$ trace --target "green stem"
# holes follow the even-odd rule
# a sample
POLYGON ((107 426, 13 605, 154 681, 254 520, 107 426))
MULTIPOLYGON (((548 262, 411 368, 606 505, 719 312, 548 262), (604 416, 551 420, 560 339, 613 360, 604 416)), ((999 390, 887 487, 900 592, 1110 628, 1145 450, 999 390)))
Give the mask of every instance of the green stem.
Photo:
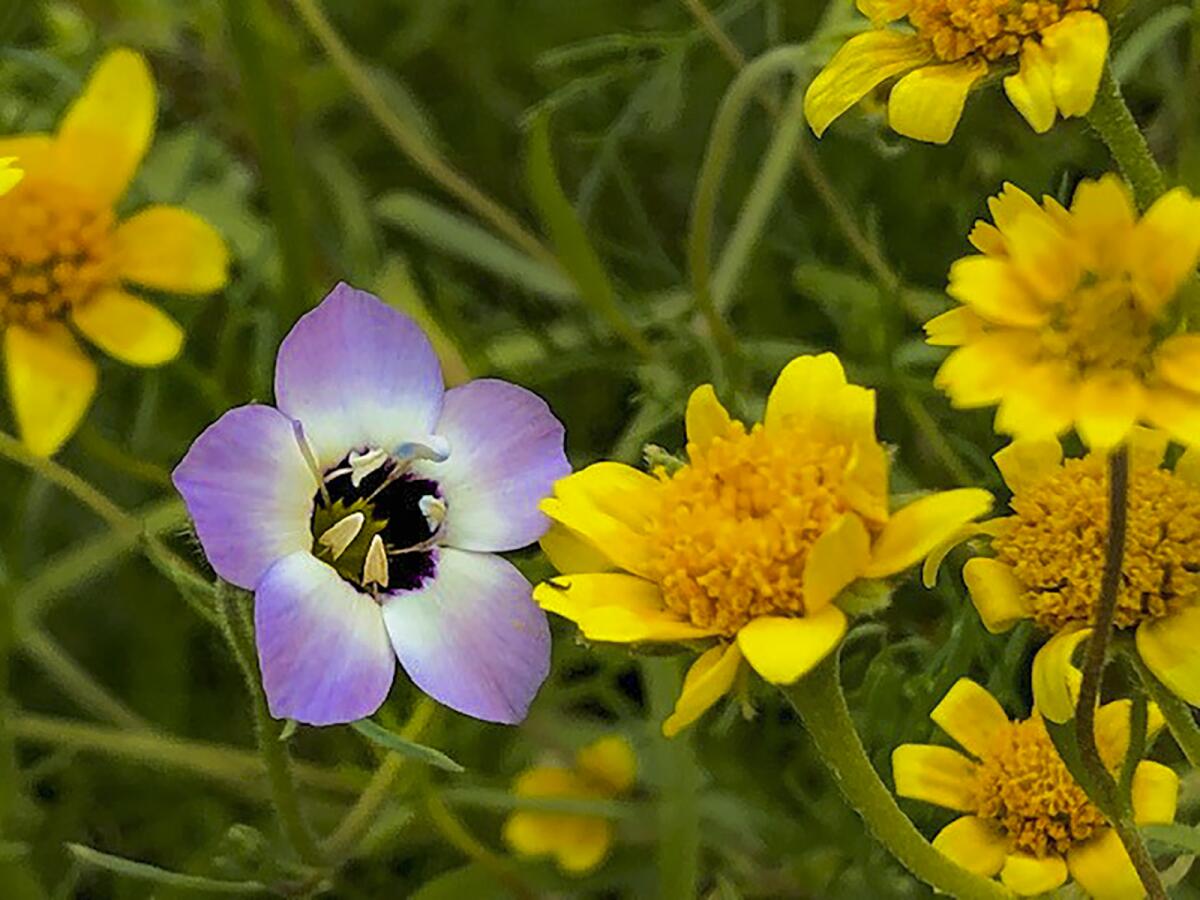
MULTIPOLYGON (((398 779, 407 764, 406 758, 396 753, 388 753, 368 784, 351 809, 324 843, 324 851, 328 858, 338 860, 350 854, 377 818, 380 810, 391 798, 398 779)), ((438 710, 437 704, 425 696, 417 702, 408 720, 400 731, 400 736, 408 741, 418 741, 431 724, 438 710)))
POLYGON ((394 113, 368 72, 341 38, 321 9, 318 0, 290 0, 292 6, 332 63, 365 107, 400 151, 430 178, 510 241, 535 259, 558 269, 557 259, 549 249, 520 223, 516 216, 476 186, 471 181, 442 158, 435 148, 394 113))
POLYGON ((19 464, 64 490, 88 507, 113 528, 136 526, 136 520, 84 479, 49 458, 36 455, 27 449, 19 440, 4 432, 0 432, 0 456, 19 464))
POLYGON ((1133 116, 1125 102, 1118 83, 1112 72, 1110 65, 1106 63, 1093 107, 1087 116, 1088 121, 1106 145, 1122 173, 1133 189, 1138 206, 1144 210, 1166 191, 1166 180, 1133 116))
POLYGON ((483 869, 489 872, 514 895, 522 900, 537 900, 538 895, 524 880, 508 861, 485 846, 450 810, 434 790, 427 788, 424 795, 424 806, 429 821, 444 840, 483 869))
POLYGON ((1133 665, 1144 689, 1159 708, 1173 737, 1192 767, 1200 767, 1200 729, 1195 720, 1191 707, 1168 689, 1145 665, 1135 651, 1126 650, 1126 657, 1133 665))
MULTIPOLYGON (((10 724, 14 738, 21 742, 54 747, 63 750, 96 754, 160 771, 169 770, 192 775, 235 788, 249 798, 265 797, 262 781, 265 770, 262 759, 254 752, 224 745, 181 739, 151 731, 127 731, 116 728, 33 714, 19 714, 12 717, 10 724)), ((302 764, 296 767, 297 779, 311 789, 338 795, 353 795, 361 785, 361 781, 345 773, 302 764)))
POLYGON ((301 810, 286 743, 280 739, 279 726, 270 714, 254 652, 252 627, 241 607, 240 598, 233 588, 223 587, 216 606, 219 623, 233 654, 243 673, 250 699, 256 737, 262 762, 265 768, 275 810, 282 831, 289 844, 304 863, 318 867, 324 866, 325 856, 309 828, 301 810))
POLYGON ((671 713, 682 686, 680 660, 674 657, 646 658, 641 664, 649 704, 650 726, 653 732, 655 761, 661 784, 658 806, 658 896, 665 900, 689 900, 696 896, 699 884, 700 831, 698 799, 702 778, 688 730, 673 739, 664 738, 660 725, 671 713))
POLYGON ((782 691, 798 714, 849 805, 856 810, 876 839, 915 876, 938 891, 965 900, 1011 900, 1012 895, 997 883, 967 871, 936 850, 917 830, 901 810, 873 767, 857 734, 840 686, 838 660, 835 652, 796 684, 783 687, 782 691))
POLYGON ((1129 449, 1123 446, 1111 452, 1108 464, 1108 527, 1105 563, 1090 635, 1082 668, 1082 677, 1075 717, 1076 738, 1081 763, 1096 794, 1091 798, 1108 818, 1123 844, 1139 877, 1151 900, 1167 900, 1167 895, 1153 861, 1133 821, 1128 796, 1123 796, 1101 757, 1095 736, 1095 717, 1103 674, 1106 666, 1120 590, 1128 521, 1129 449))

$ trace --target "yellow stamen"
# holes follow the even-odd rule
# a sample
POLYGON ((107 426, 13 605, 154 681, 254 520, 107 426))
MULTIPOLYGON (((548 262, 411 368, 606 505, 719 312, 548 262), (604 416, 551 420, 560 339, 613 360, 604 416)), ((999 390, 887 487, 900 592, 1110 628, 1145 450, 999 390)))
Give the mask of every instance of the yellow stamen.
MULTIPOLYGON (((1017 493, 1012 500, 1013 517, 992 543, 998 558, 1009 565, 1027 592, 1037 623, 1051 632, 1090 621, 1104 566, 1108 514, 1107 469, 1102 458, 1096 456, 1067 461, 1060 471, 1017 493)), ((1168 615, 1200 597, 1200 490, 1164 469, 1138 465, 1130 476, 1128 533, 1115 624, 1122 628, 1168 615)))
POLYGON ((1041 857, 1051 854, 1064 855, 1073 845, 1086 840, 1107 822, 1073 779, 1056 751, 1040 717, 1011 723, 999 732, 980 762, 976 784, 977 814, 995 822, 1009 838, 1013 850, 1026 852, 1041 857))
POLYGON ((660 510, 648 529, 652 575, 661 588, 665 607, 697 625, 731 634, 753 618, 768 614, 803 615, 805 608, 802 579, 811 546, 849 507, 839 492, 849 456, 845 446, 824 443, 800 432, 770 432, 757 425, 753 430, 715 439, 704 447, 690 446, 691 461, 671 475, 660 469, 660 510))

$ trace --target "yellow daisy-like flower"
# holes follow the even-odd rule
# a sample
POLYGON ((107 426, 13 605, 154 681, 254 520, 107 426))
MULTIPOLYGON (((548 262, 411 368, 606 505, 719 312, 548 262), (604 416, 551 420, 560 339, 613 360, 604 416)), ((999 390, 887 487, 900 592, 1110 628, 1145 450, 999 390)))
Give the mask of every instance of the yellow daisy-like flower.
POLYGON ((54 134, 33 134, 0 138, 0 157, 18 157, 26 177, 0 200, 0 323, 10 399, 23 440, 36 454, 51 455, 67 440, 87 410, 97 385, 97 368, 73 335, 77 331, 105 353, 134 366, 155 366, 173 359, 181 349, 184 334, 178 324, 162 311, 126 290, 126 284, 180 294, 203 294, 221 289, 227 281, 228 255, 223 239, 205 222, 185 209, 153 205, 120 222, 115 211, 151 141, 156 117, 156 88, 144 58, 124 48, 104 56, 54 134))
MULTIPOLYGON (((1003 883, 1018 895, 1032 896, 1057 889, 1070 877, 1092 897, 1101 900, 1127 900, 1144 897, 1144 890, 1120 839, 1071 776, 1036 712, 1030 719, 1011 721, 998 702, 982 687, 965 677, 954 685, 930 716, 966 753, 944 746, 906 744, 895 748, 892 761, 896 791, 900 796, 924 801, 964 814, 939 831, 932 845, 967 870, 988 878, 999 875, 1003 883)), ((1173 769, 1144 759, 1137 764, 1131 787, 1136 824, 1165 824, 1174 821, 1179 783, 1173 769)), ((1129 742, 1131 701, 1121 700, 1103 705, 1097 712, 1097 740, 1102 759, 1114 771, 1121 767, 1129 742)), ((1147 724, 1147 741, 1162 727, 1161 713, 1151 704, 1147 724)))
MULTIPOLYGON (((962 574, 984 625, 993 633, 1005 632, 1021 619, 1031 619, 1052 637, 1036 655, 1032 672, 1035 702, 1045 718, 1060 723, 1074 717, 1080 674, 1071 662, 1077 647, 1088 637, 1106 556, 1108 512, 1108 466, 1102 453, 1064 461, 1057 440, 1018 440, 993 457, 1013 494, 1010 515, 979 526, 991 536, 992 556, 971 558, 962 574)), ((1160 468, 1169 440, 1162 432, 1137 427, 1131 435, 1127 538, 1114 624, 1118 630, 1134 630, 1136 647, 1143 662, 1172 692, 1192 705, 1200 705, 1200 553, 1200 450, 1187 450, 1172 469, 1160 468)), ((941 555, 936 553, 927 564, 927 581, 931 581, 941 555)))
MULTIPOLYGON (((624 737, 608 736, 578 750, 573 767, 539 766, 525 771, 515 780, 514 791, 517 796, 587 800, 614 799, 630 792, 635 782, 637 766, 633 749, 624 737)), ((504 825, 503 838, 518 853, 527 856, 553 856, 561 870, 574 874, 582 874, 596 868, 605 858, 613 841, 613 823, 601 817, 551 812, 520 811, 509 816, 504 825)))
POLYGON ((936 143, 949 142, 960 119, 968 92, 995 67, 1010 71, 1019 60, 1019 69, 1003 79, 1010 100, 1037 133, 1047 132, 1060 114, 1066 117, 1085 115, 1093 105, 1109 44, 1107 21, 1095 11, 1100 0, 908 0, 858 0, 858 9, 871 20, 872 28, 848 40, 809 85, 805 102, 806 117, 819 137, 832 122, 884 81, 898 78, 888 97, 889 124, 896 132, 915 139, 936 143), (894 27, 903 18, 904 26, 894 27))
POLYGON ((7 193, 19 183, 24 178, 24 170, 17 165, 17 160, 13 157, 0 158, 0 196, 7 193))
POLYGON ((1123 182, 1111 175, 1078 185, 1069 211, 1049 197, 1040 204, 1011 184, 989 202, 994 224, 977 221, 969 240, 982 252, 956 261, 951 268, 948 293, 963 305, 926 323, 929 344, 958 347, 944 362, 934 380, 957 407, 998 406, 996 429, 1020 437, 1052 437, 1075 427, 1083 440, 1095 449, 1117 445, 1140 420, 1164 429, 1184 444, 1200 443, 1200 334, 1164 334, 1171 302, 1200 259, 1200 202, 1180 187, 1161 197, 1139 220, 1123 182))
POLYGON ((730 689, 744 658, 767 682, 794 683, 837 647, 847 628, 847 617, 834 601, 843 590, 859 579, 880 579, 912 566, 962 526, 989 510, 992 501, 985 490, 963 489, 926 496, 893 513, 889 510, 888 455, 875 436, 875 392, 847 383, 841 363, 833 354, 795 358, 781 373, 769 397, 764 422, 749 429, 729 416, 708 384, 692 393, 686 412, 688 462, 677 469, 649 474, 612 462, 597 463, 558 482, 554 496, 541 504, 555 524, 541 543, 563 575, 536 587, 534 597, 543 607, 577 623, 585 637, 600 642, 708 644, 688 673, 676 709, 663 728, 669 736, 691 723, 730 689))

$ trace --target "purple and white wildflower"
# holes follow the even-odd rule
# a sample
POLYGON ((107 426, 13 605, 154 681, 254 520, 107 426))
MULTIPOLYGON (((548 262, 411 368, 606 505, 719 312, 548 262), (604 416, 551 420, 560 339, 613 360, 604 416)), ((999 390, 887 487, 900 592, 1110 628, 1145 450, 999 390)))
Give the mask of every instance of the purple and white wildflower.
POLYGON ((550 638, 545 614, 533 603, 528 581, 499 554, 536 542, 549 524, 536 506, 568 472, 562 426, 542 399, 521 387, 485 378, 445 391, 438 358, 416 323, 371 295, 340 283, 319 306, 300 319, 282 343, 276 361, 275 406, 249 405, 230 410, 199 436, 173 474, 212 567, 226 581, 254 592, 256 637, 264 685, 272 715, 317 725, 351 722, 376 712, 390 691, 397 659, 417 687, 445 705, 478 719, 506 723, 520 722, 549 670, 550 638))

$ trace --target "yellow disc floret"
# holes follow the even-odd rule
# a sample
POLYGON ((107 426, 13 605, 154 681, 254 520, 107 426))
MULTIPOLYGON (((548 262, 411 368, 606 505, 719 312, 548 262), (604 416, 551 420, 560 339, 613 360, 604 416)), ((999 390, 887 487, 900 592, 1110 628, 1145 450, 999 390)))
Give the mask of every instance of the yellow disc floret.
POLYGON ((1073 779, 1056 751, 1040 717, 1012 723, 999 731, 980 762, 977 779, 977 815, 995 822, 1010 840, 1012 849, 1042 857, 1052 854, 1062 855, 1075 844, 1087 839, 1106 824, 1104 816, 1088 799, 1085 793, 1073 779))
POLYGON ((1155 318, 1138 305, 1126 278, 1094 279, 1066 297, 1056 309, 1040 335, 1045 358, 1067 360, 1079 376, 1084 377, 1095 372, 1128 371, 1140 377, 1145 377, 1152 366, 1151 350, 1155 342, 1153 331, 1155 318))
MULTIPOLYGON (((1016 493, 1011 503, 1014 515, 992 543, 998 559, 1010 567, 1025 590, 1036 623, 1053 632, 1091 621, 1104 566, 1108 516, 1107 468, 1100 456, 1069 460, 1054 474, 1016 493)), ((1131 474, 1128 503, 1128 529, 1115 626, 1126 627, 1166 616, 1194 602, 1200 590, 1200 490, 1166 469, 1138 465, 1131 474)))
POLYGON ((804 615, 803 573, 812 545, 849 507, 840 492, 849 451, 845 445, 824 443, 798 431, 769 431, 758 425, 749 432, 739 430, 692 451, 690 463, 670 475, 660 470, 660 511, 647 531, 653 548, 650 574, 660 586, 665 607, 693 624, 731 634, 758 615, 804 615))
POLYGON ((1098 0, 914 0, 907 17, 920 35, 928 40, 938 58, 945 61, 956 61, 975 54, 990 61, 1017 54, 1024 39, 1038 34, 1070 12, 1098 8, 1098 0))
POLYGON ((0 328, 13 323, 30 327, 66 319, 71 309, 81 306, 116 280, 117 272, 113 250, 114 216, 109 206, 90 202, 85 193, 47 178, 30 178, 0 201, 0 328))

